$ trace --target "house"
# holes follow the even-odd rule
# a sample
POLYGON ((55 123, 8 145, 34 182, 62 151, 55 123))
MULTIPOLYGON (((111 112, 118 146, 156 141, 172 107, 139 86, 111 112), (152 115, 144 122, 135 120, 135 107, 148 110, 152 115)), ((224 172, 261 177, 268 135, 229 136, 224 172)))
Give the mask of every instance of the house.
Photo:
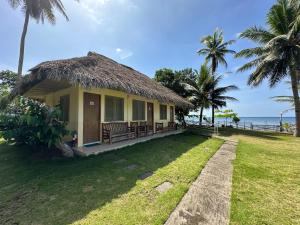
POLYGON ((68 128, 77 132, 78 136, 78 146, 101 142, 105 141, 112 142, 112 137, 123 137, 127 138, 136 136, 138 130, 147 135, 150 132, 155 133, 174 126, 175 106, 186 107, 192 107, 192 104, 169 89, 156 82, 145 75, 127 66, 118 63, 111 59, 97 53, 89 52, 87 56, 62 60, 49 61, 41 63, 30 70, 30 74, 26 76, 18 89, 19 94, 45 102, 47 105, 54 106, 60 104, 63 114, 63 119, 68 122, 68 128))

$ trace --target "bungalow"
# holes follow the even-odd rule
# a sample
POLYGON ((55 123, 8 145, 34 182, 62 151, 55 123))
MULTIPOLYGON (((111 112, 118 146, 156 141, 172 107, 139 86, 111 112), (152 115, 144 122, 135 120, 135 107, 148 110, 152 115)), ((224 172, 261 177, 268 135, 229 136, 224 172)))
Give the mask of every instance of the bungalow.
POLYGON ((158 132, 168 128, 174 128, 174 124, 175 106, 188 107, 193 106, 188 101, 174 93, 174 92, 151 79, 145 75, 127 66, 118 63, 100 54, 89 52, 87 56, 83 57, 43 62, 31 69, 29 74, 20 85, 18 89, 19 94, 45 102, 47 105, 54 106, 60 104, 63 114, 63 119, 68 122, 68 128, 77 132, 78 136, 78 146, 80 147, 91 143, 102 142, 107 142, 111 143, 123 138, 134 138, 140 135, 145 135, 158 132))

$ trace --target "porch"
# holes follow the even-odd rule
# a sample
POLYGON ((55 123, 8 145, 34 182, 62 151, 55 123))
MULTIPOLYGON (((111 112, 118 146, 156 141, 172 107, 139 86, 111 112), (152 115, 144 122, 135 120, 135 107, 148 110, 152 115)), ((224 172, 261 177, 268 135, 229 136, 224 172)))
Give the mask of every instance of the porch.
POLYGON ((98 155, 98 154, 123 148, 129 146, 139 143, 148 141, 153 139, 160 138, 168 136, 182 133, 184 131, 183 129, 179 129, 177 130, 169 131, 155 134, 138 138, 115 143, 111 144, 101 144, 88 147, 85 146, 76 148, 75 151, 76 154, 82 156, 98 155))

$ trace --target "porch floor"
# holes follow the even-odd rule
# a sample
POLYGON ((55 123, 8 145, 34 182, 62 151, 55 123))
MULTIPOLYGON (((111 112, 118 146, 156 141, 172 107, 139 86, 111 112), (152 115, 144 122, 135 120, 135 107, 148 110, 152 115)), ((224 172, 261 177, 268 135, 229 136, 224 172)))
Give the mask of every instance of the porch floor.
POLYGON ((171 135, 179 134, 183 132, 184 131, 183 129, 179 129, 179 130, 165 132, 163 133, 159 133, 152 135, 129 140, 115 143, 111 144, 101 144, 90 147, 79 147, 75 150, 75 154, 82 156, 98 155, 98 154, 123 148, 129 146, 139 143, 151 140, 153 139, 165 137, 171 135))

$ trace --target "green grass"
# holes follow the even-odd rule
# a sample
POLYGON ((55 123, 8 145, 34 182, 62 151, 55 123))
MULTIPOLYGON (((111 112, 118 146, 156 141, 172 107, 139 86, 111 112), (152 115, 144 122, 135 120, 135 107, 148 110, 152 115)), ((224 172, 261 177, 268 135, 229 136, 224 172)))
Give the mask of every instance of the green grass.
POLYGON ((163 224, 188 189, 208 160, 213 155, 223 142, 217 139, 209 139, 186 133, 140 144, 120 150, 88 158, 62 159, 57 158, 45 160, 37 159, 28 149, 0 143, 0 224, 56 224, 103 224, 108 225, 120 224, 124 225, 163 224), (160 193, 154 188, 165 181, 171 182, 174 186, 164 193, 160 193), (153 171, 153 175, 144 180, 138 180, 138 176, 148 171, 153 171), (138 165, 136 169, 130 170, 123 169, 130 164, 138 165))
POLYGON ((280 225, 285 224, 300 224, 300 138, 296 138, 291 136, 260 132, 243 131, 239 131, 232 129, 227 129, 226 132, 220 132, 224 135, 233 137, 240 140, 237 150, 237 157, 234 163, 233 188, 231 211, 231 225, 240 224, 246 225, 263 224, 276 224, 280 225))

